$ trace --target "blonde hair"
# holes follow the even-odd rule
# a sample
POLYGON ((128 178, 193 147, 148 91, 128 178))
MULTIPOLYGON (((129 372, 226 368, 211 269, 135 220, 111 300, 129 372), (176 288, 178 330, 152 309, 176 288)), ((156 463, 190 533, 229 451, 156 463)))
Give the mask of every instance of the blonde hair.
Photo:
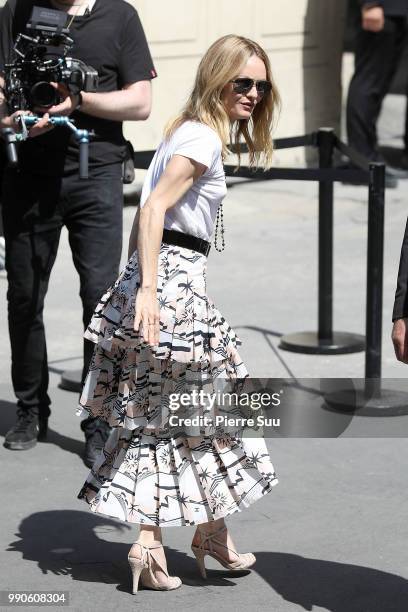
POLYGON ((222 142, 222 156, 224 160, 228 154, 228 144, 231 142, 238 157, 237 169, 240 164, 239 142, 242 135, 247 145, 249 153, 249 166, 262 166, 266 169, 271 166, 273 147, 271 132, 280 106, 280 96, 274 81, 268 56, 259 44, 247 38, 231 34, 222 37, 212 44, 200 61, 192 91, 181 112, 167 124, 164 134, 167 139, 184 121, 191 120, 201 122, 213 128, 218 134, 222 142), (256 55, 263 61, 266 71, 266 77, 272 84, 272 90, 263 96, 256 105, 250 118, 237 120, 231 129, 230 120, 221 99, 222 91, 226 84, 237 76, 252 55, 256 55))

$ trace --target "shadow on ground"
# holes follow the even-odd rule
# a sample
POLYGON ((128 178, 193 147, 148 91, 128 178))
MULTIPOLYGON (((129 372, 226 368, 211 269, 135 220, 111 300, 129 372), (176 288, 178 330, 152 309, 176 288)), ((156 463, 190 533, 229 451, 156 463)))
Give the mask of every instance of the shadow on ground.
MULTIPOLYGON (((106 541, 104 535, 113 540, 116 534, 127 532, 131 543, 134 539, 134 531, 131 525, 119 522, 87 512, 73 511, 49 511, 31 514, 21 522, 15 541, 10 543, 8 550, 22 553, 22 558, 36 563, 43 574, 70 575, 74 581, 91 582, 102 582, 115 585, 117 590, 130 593, 130 575, 126 559, 130 544, 106 541)), ((293 603, 306 610, 312 610, 313 606, 318 606, 331 612, 365 612, 406 612, 406 603, 408 599, 408 581, 399 576, 372 568, 305 557, 293 554, 263 551, 257 553, 257 562, 254 571, 285 600, 293 603)), ((213 585, 228 587, 243 586, 247 572, 233 573, 226 571, 208 570, 208 581, 203 581, 199 575, 194 560, 185 553, 174 549, 166 549, 170 573, 179 575, 184 584, 194 587, 213 585)))

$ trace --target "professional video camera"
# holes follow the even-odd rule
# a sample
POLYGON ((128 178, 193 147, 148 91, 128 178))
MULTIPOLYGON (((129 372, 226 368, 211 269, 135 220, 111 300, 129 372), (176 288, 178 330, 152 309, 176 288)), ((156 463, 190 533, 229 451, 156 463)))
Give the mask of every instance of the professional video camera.
POLYGON ((72 48, 74 41, 69 35, 69 29, 65 27, 67 20, 66 13, 56 10, 34 7, 30 19, 26 27, 30 35, 21 33, 17 35, 14 47, 15 58, 13 62, 5 65, 5 91, 10 114, 18 110, 30 110, 39 106, 48 108, 60 102, 59 92, 49 83, 53 82, 65 84, 72 95, 82 91, 97 91, 98 75, 97 71, 80 60, 68 57, 68 53, 72 48))
MULTIPOLYGON (((76 94, 81 91, 96 91, 98 84, 98 72, 80 60, 68 57, 68 53, 72 48, 74 41, 69 35, 69 30, 66 26, 67 14, 63 12, 34 6, 29 22, 26 27, 27 31, 33 35, 18 33, 14 47, 14 58, 12 62, 5 64, 4 76, 5 84, 4 88, 9 112, 11 114, 18 110, 33 111, 36 107, 49 108, 61 101, 60 93, 50 83, 52 82, 65 84, 71 94, 76 94)), ((28 138, 28 129, 38 121, 41 117, 32 115, 17 115, 16 122, 20 124, 21 132, 17 133, 9 127, 2 130, 5 141, 8 158, 11 165, 17 165, 18 161, 16 144, 28 138)), ((81 178, 88 178, 88 155, 89 133, 86 129, 77 129, 72 118, 65 116, 51 116, 49 122, 56 126, 65 126, 73 131, 79 144, 79 173, 81 178)))

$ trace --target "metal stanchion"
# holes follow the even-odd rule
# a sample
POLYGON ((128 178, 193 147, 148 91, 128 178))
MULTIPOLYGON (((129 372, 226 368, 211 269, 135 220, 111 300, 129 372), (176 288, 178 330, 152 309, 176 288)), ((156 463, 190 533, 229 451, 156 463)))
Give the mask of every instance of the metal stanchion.
POLYGON ((408 413, 408 395, 400 391, 382 389, 381 384, 382 326, 383 276, 384 228, 384 202, 385 165, 381 163, 370 163, 367 252, 366 326, 365 380, 364 389, 347 389, 325 395, 326 404, 340 410, 349 410, 358 409, 359 416, 380 416, 382 411, 387 415, 393 414, 399 415, 408 413))
MULTIPOLYGON (((333 299, 333 205, 334 183, 330 181, 320 181, 319 186, 319 214, 318 237, 318 337, 320 342, 333 344, 333 337, 332 321, 333 299)), ((320 130, 318 138, 319 154, 319 168, 325 168, 332 167, 333 163, 334 136, 333 130, 320 130)))
MULTIPOLYGON (((280 342, 280 348, 294 352, 313 354, 340 354, 364 351, 365 341, 364 336, 347 332, 333 332, 332 324, 333 294, 333 181, 327 180, 319 180, 319 187, 318 271, 318 332, 300 332, 284 335, 280 342)), ((317 143, 319 150, 319 169, 325 169, 332 168, 335 137, 333 128, 322 128, 318 130, 317 143)))
POLYGON ((370 386, 373 396, 378 397, 381 392, 381 364, 382 342, 382 314, 383 292, 383 263, 384 241, 384 209, 385 199, 384 195, 385 165, 372 163, 370 167, 368 224, 367 251, 367 286, 366 309, 366 352, 365 375, 366 379, 372 379, 377 382, 370 386))

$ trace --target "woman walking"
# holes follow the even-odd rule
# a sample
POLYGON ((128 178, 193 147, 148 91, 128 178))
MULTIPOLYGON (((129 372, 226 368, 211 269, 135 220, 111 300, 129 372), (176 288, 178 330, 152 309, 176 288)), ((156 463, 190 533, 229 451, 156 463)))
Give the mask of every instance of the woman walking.
POLYGON ((267 55, 257 43, 241 36, 229 35, 218 39, 204 55, 199 66, 193 90, 182 112, 169 126, 148 170, 129 242, 129 260, 116 282, 101 299, 84 336, 96 343, 93 358, 81 396, 79 414, 101 418, 114 428, 77 497, 88 503, 92 511, 140 525, 139 537, 128 553, 133 576, 133 592, 137 592, 139 580, 146 587, 168 591, 181 586, 181 579, 168 574, 160 527, 198 525, 191 545, 202 575, 206 577, 204 559, 207 554, 218 560, 226 569, 239 570, 248 568, 256 562, 253 553, 238 553, 224 522, 225 517, 245 508, 270 491, 278 481, 263 438, 244 438, 219 429, 189 436, 185 430, 170 427, 169 393, 194 380, 237 380, 249 376, 236 348, 241 342, 206 293, 206 263, 215 223, 223 239, 222 201, 227 192, 223 164, 230 138, 237 144, 242 135, 248 145, 250 165, 269 167, 272 153, 271 128, 279 100, 267 55))

